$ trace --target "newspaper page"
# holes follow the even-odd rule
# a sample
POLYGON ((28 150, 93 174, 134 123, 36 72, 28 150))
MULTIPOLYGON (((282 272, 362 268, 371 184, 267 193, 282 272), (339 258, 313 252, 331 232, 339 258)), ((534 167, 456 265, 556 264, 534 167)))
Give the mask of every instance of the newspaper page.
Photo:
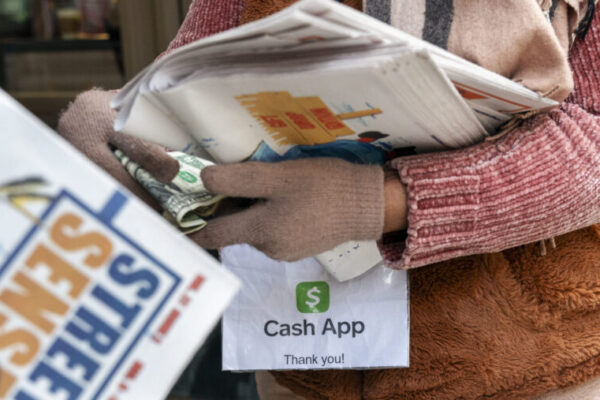
POLYGON ((0 399, 163 399, 178 377, 217 322, 239 287, 239 281, 202 250, 198 248, 156 214, 26 111, 5 93, 0 91, 0 136, 3 144, 0 155, 0 334, 4 339, 0 348, 0 399))
POLYGON ((458 57, 444 50, 346 6, 331 0, 301 0, 280 12, 263 19, 192 43, 154 63, 129 83, 113 102, 113 106, 121 111, 116 124, 117 129, 124 129, 137 96, 143 93, 164 91, 176 86, 216 56, 221 57, 220 64, 228 57, 235 60, 242 54, 258 54, 275 53, 287 55, 300 51, 355 47, 360 46, 371 49, 401 46, 417 50, 427 50, 435 61, 465 98, 503 113, 511 114, 555 106, 556 102, 545 98, 515 82, 458 57))
MULTIPOLYGON (((323 157, 342 153, 336 150, 343 146, 351 155, 347 161, 375 164, 383 164, 398 151, 419 152, 462 147, 484 140, 486 132, 467 104, 458 94, 426 53, 403 51, 397 54, 354 59, 352 63, 321 62, 299 65, 290 63, 279 71, 267 74, 249 69, 238 75, 203 77, 197 76, 186 83, 163 92, 141 95, 150 102, 157 101, 167 110, 162 115, 176 116, 177 121, 198 145, 218 162, 228 163, 246 160, 269 161, 297 158, 300 153, 323 157)), ((180 142, 170 133, 160 135, 169 143, 162 143, 189 153, 190 140, 182 135, 180 142)), ((147 123, 135 129, 139 136, 148 135, 147 123)))

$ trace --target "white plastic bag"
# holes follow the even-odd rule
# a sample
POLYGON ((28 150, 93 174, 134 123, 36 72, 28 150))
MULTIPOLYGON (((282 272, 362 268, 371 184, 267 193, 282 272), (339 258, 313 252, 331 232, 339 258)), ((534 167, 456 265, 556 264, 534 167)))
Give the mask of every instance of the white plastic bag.
POLYGON ((224 248, 221 253, 222 263, 242 280, 244 286, 225 313, 223 320, 223 370, 245 371, 251 370, 327 369, 389 367, 407 367, 409 359, 409 310, 407 272, 395 271, 380 264, 358 278, 345 282, 338 282, 312 257, 293 263, 274 261, 249 245, 238 245, 224 248))

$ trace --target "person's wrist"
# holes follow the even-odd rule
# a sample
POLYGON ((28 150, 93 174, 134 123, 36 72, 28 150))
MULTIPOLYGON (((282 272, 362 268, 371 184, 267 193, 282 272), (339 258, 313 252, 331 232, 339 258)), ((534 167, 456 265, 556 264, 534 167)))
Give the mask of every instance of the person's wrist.
POLYGON ((324 193, 332 196, 333 202, 329 201, 330 209, 327 214, 332 233, 335 232, 337 244, 350 240, 378 240, 383 233, 384 217, 384 169, 378 165, 367 165, 353 164, 345 161, 333 159, 323 159, 323 164, 318 169, 319 175, 324 176, 327 182, 323 182, 322 188, 324 193))
POLYGON ((405 185, 401 181, 397 171, 393 170, 394 171, 386 171, 384 178, 384 222, 383 233, 387 233, 407 229, 407 224, 408 211, 407 202, 407 193, 405 185))

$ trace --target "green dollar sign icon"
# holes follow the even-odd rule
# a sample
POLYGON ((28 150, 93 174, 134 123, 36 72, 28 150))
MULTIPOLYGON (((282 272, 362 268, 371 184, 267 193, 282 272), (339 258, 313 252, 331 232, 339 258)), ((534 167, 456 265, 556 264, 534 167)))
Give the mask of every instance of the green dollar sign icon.
POLYGON ((313 282, 301 282, 296 287, 296 303, 298 311, 302 313, 321 313, 327 311, 329 308, 330 303, 329 290, 329 286, 327 282, 321 281, 317 281, 313 282))

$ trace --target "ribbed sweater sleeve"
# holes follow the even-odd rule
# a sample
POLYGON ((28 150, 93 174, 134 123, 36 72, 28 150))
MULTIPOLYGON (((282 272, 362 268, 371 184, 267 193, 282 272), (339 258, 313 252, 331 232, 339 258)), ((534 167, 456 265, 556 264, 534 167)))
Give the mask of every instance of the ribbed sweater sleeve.
POLYGON ((463 150, 399 158, 392 161, 408 191, 408 227, 406 240, 383 240, 380 248, 387 264, 395 268, 412 268, 466 255, 493 252, 559 235, 600 222, 600 116, 600 13, 597 13, 586 39, 576 44, 571 52, 571 64, 575 79, 575 91, 559 108, 549 113, 532 118, 511 133, 493 142, 486 142, 463 150))
POLYGON ((180 28, 176 36, 170 43, 168 48, 161 56, 169 53, 176 49, 206 36, 208 36, 233 28, 239 25, 244 5, 244 0, 194 0, 191 4, 185 19, 180 28))

